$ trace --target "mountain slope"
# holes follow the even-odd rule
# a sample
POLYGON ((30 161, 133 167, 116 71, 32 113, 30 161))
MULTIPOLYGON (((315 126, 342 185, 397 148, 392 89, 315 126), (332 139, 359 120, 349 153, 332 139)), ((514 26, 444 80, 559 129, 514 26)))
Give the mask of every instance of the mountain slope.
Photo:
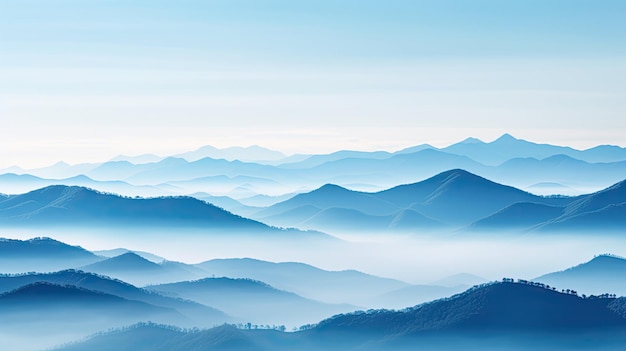
POLYGON ((179 263, 164 261, 160 263, 155 263, 144 258, 133 252, 126 252, 126 253, 88 265, 79 268, 81 269, 90 272, 111 276, 138 285, 154 284, 199 278, 208 275, 205 271, 196 267, 179 263))
POLYGON ((508 331, 549 333, 580 330, 591 330, 600 331, 613 328, 626 328, 626 319, 613 303, 618 300, 612 299, 584 299, 574 295, 562 293, 530 284, 506 282, 491 284, 472 289, 453 297, 421 305, 402 311, 378 311, 337 316, 321 322, 316 329, 319 332, 358 332, 387 335, 404 336, 436 331, 441 332, 503 332, 508 331))
POLYGON ((117 351, 170 351, 241 350, 269 351, 276 350, 304 350, 301 344, 297 343, 297 337, 274 330, 242 330, 230 325, 224 325, 207 330, 193 331, 182 331, 176 328, 152 324, 137 324, 130 327, 96 336, 76 344, 72 344, 56 349, 58 351, 109 351, 113 348, 117 351))
POLYGON ((626 160, 626 149, 614 146, 606 145, 602 145, 586 150, 577 150, 569 147, 565 147, 546 144, 539 144, 516 138, 509 134, 504 134, 497 139, 488 143, 472 138, 466 140, 446 147, 440 150, 450 153, 466 156, 479 162, 491 165, 497 165, 514 158, 531 158, 542 159, 556 155, 564 155, 581 160, 594 163, 599 162, 617 162, 626 160))
POLYGON ((510 229, 527 229, 555 218, 561 215, 564 209, 563 207, 553 206, 538 203, 520 202, 511 205, 487 217, 473 223, 469 228, 473 230, 487 230, 510 229))
POLYGON ((50 347, 52 343, 63 343, 82 338, 97 331, 149 320, 166 322, 171 321, 180 321, 184 317, 174 310, 156 306, 142 302, 128 300, 117 296, 70 286, 64 286, 42 282, 37 282, 0 295, 0 322, 3 326, 0 335, 4 348, 18 350, 34 350, 50 347))
POLYGON ((626 282, 622 277, 626 276, 626 259, 612 255, 604 254, 595 257, 589 261, 567 269, 562 271, 550 273, 532 280, 537 281, 555 286, 572 288, 577 290, 582 293, 599 295, 606 293, 611 293, 626 297, 626 282))
MULTIPOLYGON (((489 221, 496 222, 500 216, 506 219, 517 218, 517 222, 527 222, 537 224, 557 216, 559 210, 550 211, 551 217, 538 208, 548 210, 547 206, 564 207, 578 198, 570 197, 543 197, 534 195, 516 188, 496 183, 461 169, 453 169, 436 175, 420 182, 402 185, 374 193, 352 191, 335 185, 326 185, 314 191, 298 195, 289 200, 278 203, 254 214, 254 218, 290 226, 300 226, 321 230, 354 230, 358 231, 397 229, 417 230, 439 228, 447 226, 465 226, 518 203, 530 203, 537 204, 534 218, 526 219, 526 214, 519 204, 508 209, 489 221), (521 209, 524 218, 519 218, 521 209)), ((517 227, 522 224, 516 222, 513 226, 517 227)))
POLYGON ((344 208, 353 209, 371 215, 385 215, 393 213, 400 210, 391 203, 381 200, 369 193, 354 191, 332 184, 326 184, 318 189, 304 194, 299 194, 288 200, 281 202, 270 207, 255 214, 255 216, 261 218, 275 215, 304 206, 312 206, 319 209, 338 208, 344 208))
POLYGON ((327 271, 306 264, 290 262, 276 263, 246 258, 242 259, 216 259, 204 262, 196 265, 209 273, 218 277, 223 276, 234 278, 248 278, 264 282, 278 289, 289 291, 304 297, 329 303, 348 303, 361 305, 370 298, 397 289, 408 286, 410 284, 396 280, 374 276, 352 270, 344 271, 327 271))
POLYGON ((394 188, 379 194, 385 198, 406 203, 413 201, 410 207, 432 218, 444 222, 459 225, 467 224, 484 217, 512 204, 519 202, 535 202, 547 204, 558 202, 559 199, 552 199, 542 198, 514 188, 496 183, 462 170, 452 170, 437 175, 422 182, 400 188, 394 188))
POLYGON ((63 286, 72 286, 83 289, 112 295, 129 300, 141 302, 160 307, 178 311, 187 318, 181 318, 166 320, 168 323, 187 324, 210 326, 230 320, 228 316, 216 309, 188 301, 184 301, 152 293, 119 280, 115 280, 94 274, 75 270, 66 270, 53 273, 35 273, 15 275, 0 276, 0 293, 7 292, 30 284, 41 283, 48 283, 63 286))
POLYGON ((222 209, 194 198, 186 197, 142 198, 128 198, 115 195, 102 193, 82 187, 52 186, 0 200, 0 218, 5 225, 88 225, 92 226, 96 224, 109 226, 122 225, 157 226, 193 226, 223 228, 264 230, 266 226, 260 223, 234 215, 222 209))
POLYGON ((20 240, 0 238, 0 261, 3 273, 15 273, 35 271, 51 271, 70 268, 96 262, 105 259, 77 246, 72 246, 50 238, 42 237, 25 240, 20 240))
MULTIPOLYGON (((439 350, 560 350, 583 349, 620 350, 626 338, 626 319, 624 315, 624 300, 609 298, 584 299, 574 295, 561 293, 536 285, 507 282, 491 284, 473 288, 461 294, 401 311, 375 310, 334 316, 306 330, 295 333, 282 333, 270 330, 245 330, 224 326, 204 331, 173 335, 170 341, 154 347, 150 351, 209 350, 353 350, 365 351, 384 350, 405 351, 418 349, 439 350)), ((60 349, 58 351, 95 350, 107 350, 102 346, 115 347, 122 341, 120 350, 128 350, 123 343, 135 344, 137 350, 148 350, 143 343, 150 343, 150 336, 154 335, 157 340, 161 328, 153 327, 148 331, 140 327, 129 329, 95 337, 80 344, 60 349)))
POLYGON ((599 228, 604 231, 622 231, 626 226, 626 179, 600 191, 587 195, 579 197, 564 208, 563 213, 559 216, 552 219, 538 226, 536 229, 542 231, 567 231, 596 230, 599 228))
POLYGON ((207 278, 199 280, 158 285, 146 287, 149 289, 161 293, 192 300, 213 306, 243 320, 257 324, 284 324, 294 326, 317 322, 319 320, 338 313, 355 310, 356 306, 346 305, 334 305, 321 303, 317 301, 306 299, 293 293, 276 289, 264 283, 249 279, 207 278))

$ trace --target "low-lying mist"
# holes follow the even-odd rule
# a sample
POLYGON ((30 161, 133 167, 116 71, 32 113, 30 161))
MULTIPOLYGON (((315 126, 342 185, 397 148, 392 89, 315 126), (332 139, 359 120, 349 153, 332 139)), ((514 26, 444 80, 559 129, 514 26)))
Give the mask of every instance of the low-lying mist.
POLYGON ((276 235, 268 236, 263 233, 241 233, 186 229, 152 229, 146 230, 132 229, 56 228, 52 230, 30 229, 2 229, 0 236, 9 238, 26 239, 38 236, 46 236, 93 251, 120 248, 149 252, 173 261, 188 263, 197 263, 217 258, 235 258, 246 257, 275 262, 303 262, 328 270, 356 269, 367 273, 401 280, 415 284, 429 284, 458 273, 470 273, 488 280, 498 280, 504 277, 530 279, 549 272, 561 270, 588 260, 599 254, 608 253, 626 256, 626 239, 610 233, 543 234, 523 235, 504 232, 484 234, 458 232, 453 234, 434 233, 406 234, 399 235, 387 233, 362 235, 352 234, 335 234, 335 239, 311 236, 305 239, 297 238, 298 233, 285 232, 284 236, 276 235))

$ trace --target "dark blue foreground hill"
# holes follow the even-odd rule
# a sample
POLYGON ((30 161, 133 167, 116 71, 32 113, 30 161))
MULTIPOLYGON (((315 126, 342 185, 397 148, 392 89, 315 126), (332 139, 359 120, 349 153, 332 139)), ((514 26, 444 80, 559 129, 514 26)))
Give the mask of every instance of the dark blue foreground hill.
POLYGON ((339 315, 319 323, 315 331, 319 333, 337 333, 341 332, 404 336, 412 336, 433 332, 460 333, 511 332, 550 332, 601 331, 614 328, 626 331, 626 322, 621 299, 605 298, 586 299, 570 293, 565 293, 530 283, 505 282, 489 284, 471 289, 453 297, 424 304, 401 311, 378 311, 339 315))
POLYGON ((19 226, 44 225, 70 226, 75 225, 102 225, 113 226, 118 225, 211 227, 216 228, 267 230, 271 228, 261 223, 235 215, 218 207, 191 197, 129 198, 100 192, 83 187, 55 185, 32 191, 28 193, 0 199, 0 220, 2 224, 19 226))

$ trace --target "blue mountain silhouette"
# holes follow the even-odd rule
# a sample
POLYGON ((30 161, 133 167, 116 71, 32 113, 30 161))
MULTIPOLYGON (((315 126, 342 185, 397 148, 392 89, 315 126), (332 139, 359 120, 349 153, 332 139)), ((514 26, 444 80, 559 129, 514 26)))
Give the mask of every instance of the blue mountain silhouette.
POLYGON ((51 186, 20 195, 16 195, 0 201, 0 218, 4 224, 21 225, 64 225, 68 226, 87 224, 91 226, 96 224, 105 225, 139 225, 144 226, 173 225, 178 226, 227 227, 237 229, 268 229, 265 225, 233 214, 210 204, 190 197, 130 198, 104 193, 81 187, 55 186, 51 186))
POLYGON ((59 351, 92 350, 105 350, 105 346, 128 350, 125 345, 131 345, 137 350, 147 350, 152 338, 164 341, 160 345, 151 344, 152 351, 205 350, 231 350, 235 349, 274 350, 390 350, 403 351, 414 350, 418 347, 433 350, 465 349, 470 350, 534 350, 538 349, 563 350, 577 348, 618 350, 625 340, 626 319, 624 315, 624 303, 621 299, 605 298, 584 299, 571 293, 563 293, 531 283, 518 283, 506 282, 483 285, 446 299, 439 300, 398 311, 390 310, 370 310, 334 316, 300 332, 294 333, 285 333, 269 330, 244 330, 226 326, 198 332, 170 332, 165 327, 140 325, 96 337, 78 344, 58 349, 59 351), (159 337, 160 333, 170 336, 169 341, 159 337))
POLYGON ((0 262, 4 273, 17 273, 35 271, 51 271, 65 269, 93 263, 104 259, 78 246, 72 246, 50 238, 42 237, 26 240, 20 240, 0 238, 0 262))
POLYGON ((471 229, 478 230, 511 229, 525 229, 533 227, 560 216, 565 211, 563 207, 554 206, 530 202, 520 202, 509 206, 485 218, 475 222, 470 227, 471 229))
POLYGON ((43 283, 55 284, 61 286, 71 286, 93 292, 97 292, 126 299, 130 301, 136 301, 167 309, 175 310, 187 319, 183 319, 179 316, 175 319, 168 320, 169 323, 180 323, 211 326, 215 323, 222 323, 232 319, 219 310, 196 303, 164 296, 134 286, 122 281, 91 273, 75 270, 65 270, 53 273, 34 273, 15 275, 0 275, 0 293, 10 292, 15 289, 32 284, 43 283))
POLYGON ((358 304, 371 298, 393 290, 408 286, 409 284, 397 280, 379 277, 352 270, 340 271, 327 271, 303 263, 289 262, 276 263, 246 258, 241 259, 216 259, 204 262, 196 265, 212 275, 219 277, 224 276, 234 278, 248 278, 264 282, 278 289, 289 291, 304 297, 329 303, 353 303, 358 304))
POLYGON ((118 296, 68 285, 53 284, 46 282, 36 282, 0 295, 0 322, 3 326, 3 344, 10 349, 30 350, 48 348, 54 343, 63 343, 73 340, 80 339, 99 331, 148 320, 164 323, 183 323, 186 318, 175 310, 149 304, 144 302, 126 299, 118 296), (11 339, 19 340, 19 344, 11 346, 11 339))
POLYGON ((566 205, 558 206, 550 206, 535 202, 514 204, 472 224, 471 228, 480 230, 512 228, 540 231, 587 231, 600 228, 604 231, 619 231, 626 227, 626 181, 622 181, 598 192, 573 198, 558 199, 570 202, 566 205))
POLYGON ((206 278, 194 281, 179 282, 146 287, 150 290, 211 305, 224 311, 230 315, 239 317, 243 320, 258 324, 278 324, 299 325, 316 322, 323 318, 339 313, 356 310, 355 306, 346 304, 342 305, 328 304, 304 298, 296 294, 275 288, 262 282, 250 279, 236 279, 224 277, 220 278, 206 278))
POLYGON ((72 246, 48 237, 39 237, 26 240, 0 238, 0 259, 69 259, 100 260, 101 258, 86 250, 79 246, 72 246))
POLYGON ((461 169, 454 169, 436 175, 421 182, 397 186, 387 190, 371 193, 353 191, 334 185, 326 185, 314 191, 299 195, 254 214, 254 217, 269 221, 278 221, 283 225, 297 226, 303 224, 315 229, 328 230, 350 228, 354 230, 380 230, 384 228, 403 228, 407 229, 436 228, 446 225, 461 226, 469 224, 517 203, 530 202, 548 206, 565 206, 576 199, 565 197, 541 197, 512 187, 499 184, 461 169))
POLYGON ((523 283, 504 282, 489 284, 473 288, 461 294, 417 306, 401 311, 376 311, 335 316, 319 323, 316 330, 335 334, 339 332, 354 333, 358 332, 398 337, 430 332, 472 332, 476 333, 495 332, 540 332, 544 333, 584 331, 601 331, 613 328, 626 328, 626 320, 621 309, 621 300, 612 298, 598 299, 584 299, 573 294, 555 291, 550 288, 523 283))
POLYGON ((111 276, 135 284, 141 285, 154 284, 199 278, 207 276, 207 272, 197 267, 176 262, 164 261, 160 263, 155 263, 144 258, 133 252, 127 252, 120 255, 106 259, 79 268, 86 271, 111 276))
POLYGON ((536 281, 557 286, 569 287, 577 290, 582 293, 599 295, 608 293, 615 294, 619 296, 626 296, 626 283, 621 277, 626 276, 626 259, 616 256, 607 254, 603 254, 595 257, 589 261, 564 270, 543 275, 534 279, 536 281))
POLYGON ((517 158, 531 158, 542 159, 556 155, 564 155, 588 162, 613 162, 626 160, 626 149, 615 146, 605 145, 598 146, 587 150, 578 150, 568 147, 557 146, 546 144, 539 144, 516 138, 509 134, 504 134, 493 142, 487 143, 474 138, 470 138, 463 141, 441 149, 443 151, 459 155, 463 155, 485 164, 497 165, 510 159, 517 158))

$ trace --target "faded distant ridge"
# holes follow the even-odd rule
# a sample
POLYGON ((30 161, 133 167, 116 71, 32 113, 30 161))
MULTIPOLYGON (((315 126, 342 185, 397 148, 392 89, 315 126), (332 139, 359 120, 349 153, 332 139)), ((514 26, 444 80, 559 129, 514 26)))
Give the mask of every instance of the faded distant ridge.
POLYGON ((127 252, 120 255, 102 260, 79 268, 80 269, 117 278, 138 285, 143 285, 151 283, 157 283, 170 282, 196 278, 206 276, 206 272, 193 266, 176 262, 164 261, 160 263, 152 262, 133 252, 127 252))
POLYGON ((463 141, 441 149, 440 150, 450 153, 466 156, 479 162, 489 165, 496 165, 514 158, 529 158, 542 159, 557 155, 565 155, 580 160, 591 163, 604 162, 614 162, 626 160, 626 148, 610 145, 602 145, 584 150, 578 150, 568 147, 545 144, 539 144, 516 138, 509 134, 505 134, 492 142, 487 143, 475 138, 469 138, 463 141))
POLYGON ((220 149, 207 145, 196 150, 176 155, 175 157, 183 158, 191 162, 196 161, 203 158, 224 159, 231 161, 236 160, 250 162, 277 161, 286 157, 286 155, 280 152, 261 147, 256 145, 247 147, 231 147, 220 149))
POLYGON ((293 292, 304 297, 330 303, 343 303, 349 301, 353 303, 360 303, 368 300, 372 297, 410 285, 398 280, 379 277, 352 270, 336 271, 327 271, 303 263, 293 262, 286 262, 276 263, 247 258, 240 259, 214 259, 196 265, 209 273, 218 277, 224 276, 234 278, 248 278, 264 282, 276 288, 293 292))
POLYGON ((147 289, 158 292, 199 302, 206 305, 210 305, 224 311, 230 315, 244 317, 254 323, 265 321, 277 324, 301 325, 315 322, 332 315, 343 312, 353 311, 358 308, 352 305, 344 304, 329 304, 305 298, 293 293, 277 289, 265 283, 250 279, 235 279, 224 277, 220 278, 207 278, 198 280, 151 286, 147 289))
POLYGON ((569 147, 532 143, 506 134, 491 142, 470 138, 442 149, 424 144, 394 152, 346 150, 326 154, 286 156, 279 152, 257 146, 220 149, 208 145, 195 151, 162 157, 153 155, 119 156, 107 162, 70 165, 61 161, 49 167, 25 170, 15 166, 0 170, 0 193, 21 193, 54 184, 86 186, 100 190, 134 196, 186 195, 203 192, 215 196, 229 196, 238 200, 259 195, 287 195, 317 188, 329 183, 353 189, 373 191, 413 182, 450 169, 463 169, 501 183, 508 184, 545 195, 557 193, 576 195, 595 191, 622 180, 626 170, 626 149, 618 146, 602 145, 585 150, 577 150, 569 147))
POLYGON ((0 199, 0 220, 6 225, 81 225, 85 224, 128 225, 154 226, 161 225, 216 227, 238 229, 268 229, 268 227, 258 222, 238 216, 205 202, 189 197, 135 198, 130 198, 104 193, 81 187, 55 186, 51 186, 31 192, 0 199))

